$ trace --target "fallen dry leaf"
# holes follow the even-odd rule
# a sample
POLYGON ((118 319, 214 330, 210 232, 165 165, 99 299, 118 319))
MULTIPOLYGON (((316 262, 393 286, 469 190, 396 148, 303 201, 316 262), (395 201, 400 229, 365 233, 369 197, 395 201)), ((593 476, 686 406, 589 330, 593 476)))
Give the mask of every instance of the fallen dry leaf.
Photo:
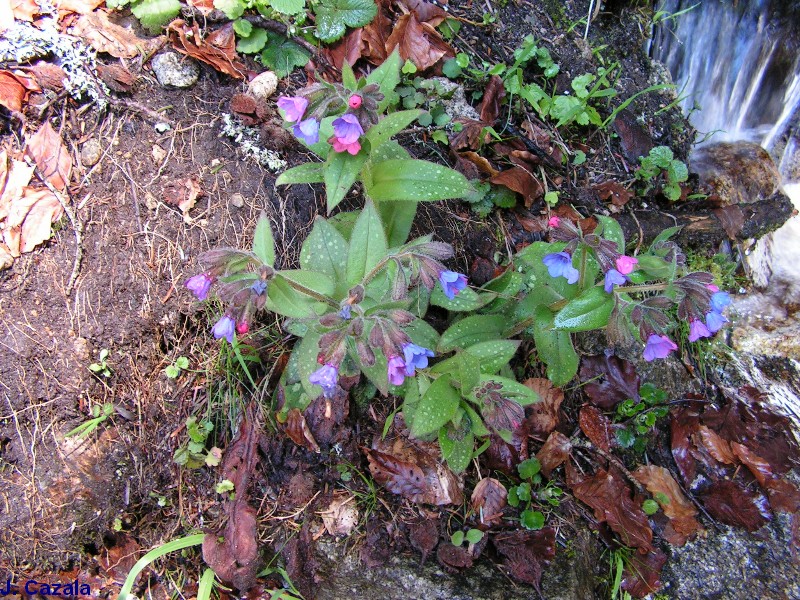
POLYGON ((103 3, 103 0, 55 0, 54 4, 61 16, 71 13, 77 13, 83 15, 90 13, 96 9, 99 5, 103 3))
POLYGON ((611 447, 615 447, 618 445, 614 431, 615 427, 607 417, 597 408, 588 404, 581 407, 579 415, 579 426, 583 432, 595 446, 606 452, 610 451, 611 447))
POLYGON ((701 424, 693 437, 694 441, 697 446, 704 446, 711 456, 716 460, 725 464, 736 464, 736 459, 728 442, 706 426, 701 424))
POLYGON ((8 216, 11 204, 22 196, 24 188, 29 184, 34 173, 35 167, 22 161, 8 158, 7 152, 4 149, 0 154, 0 185, 2 185, 2 190, 0 193, 0 220, 4 219, 8 216))
POLYGON ((742 487, 733 481, 722 480, 713 483, 702 495, 703 505, 713 517, 726 524, 743 528, 752 532, 757 530, 771 519, 771 515, 767 506, 766 498, 742 487))
POLYGON ((466 548, 459 546, 455 546, 451 543, 443 543, 438 545, 437 554, 437 559, 440 565, 446 570, 452 573, 456 573, 460 570, 472 567, 474 560, 473 556, 466 548))
POLYGON ((535 457, 540 461, 542 475, 549 478, 553 470, 565 462, 569 456, 572 447, 569 438, 557 431, 553 431, 535 457))
POLYGON ((119 93, 125 93, 130 92, 135 82, 135 78, 131 72, 120 64, 115 64, 105 65, 99 62, 97 65, 97 72, 103 82, 112 90, 119 93))
POLYGON ((502 185, 515 192, 519 193, 523 199, 524 206, 528 208, 537 200, 543 196, 544 190, 540 182, 527 170, 516 166, 501 172, 490 179, 491 182, 497 185, 502 185))
POLYGON ((29 70, 38 84, 42 89, 46 89, 59 92, 64 89, 64 82, 67 76, 63 69, 57 65, 42 61, 40 61, 30 67, 29 70))
POLYGON ((439 33, 432 25, 424 22, 420 23, 414 13, 409 13, 401 16, 394 24, 394 28, 386 41, 386 53, 389 54, 397 47, 402 60, 411 60, 416 66, 419 71, 424 71, 431 67, 445 57, 454 57, 455 53, 450 45, 445 42, 439 33))
POLYGON ((14 18, 21 21, 33 22, 35 16, 41 13, 41 8, 35 0, 10 0, 10 7, 13 13, 14 18))
POLYGON ((732 441, 730 448, 735 456, 748 468, 762 487, 766 487, 768 481, 772 479, 774 475, 770 466, 765 460, 749 450, 746 446, 732 441))
POLYGON ((10 110, 19 112, 30 91, 38 91, 39 87, 31 78, 19 72, 15 73, 5 70, 0 70, 0 105, 4 106, 10 110))
POLYGON ((204 37, 201 33, 197 23, 190 25, 180 19, 176 19, 168 26, 167 31, 169 38, 176 50, 212 66, 217 70, 238 79, 243 79, 247 68, 240 60, 235 50, 235 36, 231 22, 204 37))
POLYGON ((498 118, 500 114, 503 99, 505 98, 505 88, 503 80, 494 74, 487 83, 479 109, 480 120, 489 126, 493 125, 498 118))
POLYGON ((490 437, 490 444, 482 456, 487 468, 500 471, 508 475, 517 475, 516 465, 527 458, 527 437, 522 437, 518 435, 512 434, 511 443, 508 443, 497 435, 493 434, 490 437))
POLYGON ((146 55, 151 53, 163 44, 165 39, 162 35, 157 38, 140 38, 132 30, 111 22, 106 11, 99 10, 83 15, 76 21, 71 30, 72 34, 82 38, 97 51, 109 54, 114 57, 130 59, 142 54, 146 55))
POLYGON ((32 251, 36 246, 50 238, 52 233, 51 225, 63 215, 63 207, 57 197, 49 189, 42 189, 24 188, 22 196, 10 204, 9 211, 3 233, 3 238, 12 256, 17 258, 20 254, 32 251))
POLYGON ((659 502, 664 513, 670 520, 670 531, 665 530, 664 536, 672 545, 681 546, 692 537, 702 528, 696 518, 698 511, 692 503, 685 497, 677 483, 666 468, 653 465, 642 465, 633 472, 634 477, 653 495, 662 494, 667 498, 668 502, 664 503, 659 502))
POLYGON ((501 482, 493 478, 485 477, 475 486, 471 498, 471 505, 472 509, 479 517, 480 523, 487 526, 497 525, 501 523, 503 515, 503 509, 506 505, 507 501, 507 491, 501 482))
POLYGON ((627 399, 631 399, 638 402, 640 381, 634 363, 625 360, 613 355, 600 354, 592 356, 584 356, 581 361, 580 374, 581 381, 589 381, 583 388, 592 403, 605 410, 609 410, 615 407, 618 403, 627 399))
POLYGON ((51 185, 58 190, 64 190, 68 184, 72 166, 72 159, 60 136, 47 121, 37 132, 28 138, 25 151, 34 161, 42 174, 51 185))
POLYGON ((188 177, 188 178, 172 182, 165 185, 163 192, 163 196, 164 202, 170 205, 178 207, 185 216, 194 206, 198 198, 204 195, 200 181, 194 177, 188 177))
POLYGON ((558 424, 560 407, 564 399, 563 390, 554 386, 547 378, 531 378, 524 381, 523 384, 538 394, 540 401, 529 406, 525 410, 529 431, 533 434, 543 435, 548 434, 554 430, 558 424))
POLYGON ((131 537, 123 533, 118 533, 115 537, 113 545, 98 557, 98 562, 101 568, 118 584, 122 584, 137 560, 140 549, 140 545, 131 537))
POLYGON ((623 572, 621 588, 635 598, 643 598, 658 591, 662 584, 660 580, 661 572, 667 560, 667 555, 657 548, 645 555, 635 554, 630 556, 623 572))
POLYGON ((613 469, 607 471, 600 469, 594 476, 582 476, 567 462, 567 482, 575 497, 592 508, 597 522, 606 522, 609 526, 620 538, 625 545, 639 549, 643 552, 649 552, 652 548, 653 535, 647 517, 638 504, 633 501, 630 488, 623 476, 613 469))
POLYGON ((695 405, 690 404, 671 411, 671 451, 677 467, 685 485, 691 485, 696 475, 697 469, 697 463, 692 454, 692 437, 700 425, 699 412, 695 405))
POLYGON ((544 568, 555 558, 555 529, 549 527, 538 531, 519 531, 497 534, 492 538, 492 542, 499 553, 505 557, 504 565, 507 571, 515 580, 532 585, 538 590, 544 568))
POLYGON ((207 15, 215 9, 213 0, 187 0, 188 5, 199 10, 203 15, 207 15))
POLYGON ((302 413, 299 409, 295 408, 288 412, 285 428, 286 433, 294 443, 316 453, 320 453, 320 448, 308 427, 305 419, 302 413))
POLYGON ((335 493, 327 509, 320 512, 326 531, 333 536, 349 536, 358 523, 359 517, 359 512, 353 495, 345 492, 335 493))
POLYGON ((378 0, 378 10, 376 16, 371 23, 361 29, 361 38, 363 42, 363 47, 361 50, 361 55, 374 65, 381 65, 388 55, 387 49, 387 41, 392 32, 392 23, 389 15, 391 0, 378 0))
POLYGON ((439 541, 439 523, 438 518, 429 518, 414 523, 410 526, 409 537, 409 541, 412 547, 419 551, 421 555, 421 563, 424 563, 429 555, 436 547, 439 541))
POLYGON ((231 110, 242 122, 244 126, 253 126, 265 120, 268 115, 268 110, 265 102, 249 94, 241 93, 237 93, 231 99, 231 110))
POLYGON ((345 62, 352 66, 361 58, 364 45, 363 38, 364 32, 364 28, 358 28, 349 31, 342 39, 324 48, 323 55, 331 65, 340 70, 345 62))
POLYGON ((602 200, 610 201, 613 206, 619 208, 623 207, 630 200, 636 195, 621 184, 621 183, 614 181, 607 181, 592 187, 602 200))
POLYGON ((766 487, 768 494, 771 508, 776 511, 791 513, 796 516, 800 509, 800 491, 794 483, 783 479, 772 479, 766 483, 766 487))

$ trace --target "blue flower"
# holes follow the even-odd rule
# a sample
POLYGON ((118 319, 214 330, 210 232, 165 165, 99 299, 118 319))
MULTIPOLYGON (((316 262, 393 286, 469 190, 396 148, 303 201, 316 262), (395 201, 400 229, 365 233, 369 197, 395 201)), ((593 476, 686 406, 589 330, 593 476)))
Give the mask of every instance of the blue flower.
POLYGON ((325 365, 309 375, 309 382, 322 387, 324 396, 329 397, 334 393, 338 386, 338 368, 331 364, 325 364, 325 365))
POLYGON ((569 284, 573 284, 577 282, 580 276, 579 271, 572 266, 572 257, 566 252, 561 252, 548 254, 543 257, 542 262, 548 268, 548 272, 551 277, 557 277, 562 276, 566 278, 569 284))
POLYGON ((195 295, 198 300, 205 300, 208 294, 210 287, 213 282, 213 278, 206 273, 202 273, 194 276, 187 280, 186 287, 195 295))
POLYGON ((604 289, 606 293, 611 293, 615 285, 622 285, 626 283, 627 279, 622 273, 615 269, 609 269, 605 275, 604 285, 604 289))
POLYGON ((338 313, 341 318, 348 321, 351 317, 352 307, 350 304, 344 304, 338 313))
POLYGON ((706 324, 708 329, 711 333, 715 333, 721 329, 728 320, 719 312, 713 310, 706 314, 706 324))
POLYGON ((359 122, 357 117, 353 114, 348 113, 334 120, 332 124, 334 129, 334 137, 342 144, 347 145, 355 143, 364 132, 362 127, 359 122))
POLYGON ((731 299, 729 294, 722 291, 718 291, 712 294, 710 301, 710 304, 712 311, 716 311, 718 313, 722 313, 725 308, 731 304, 731 299))
POLYGON ((225 315, 219 319, 212 328, 212 333, 215 339, 226 339, 231 344, 233 344, 236 323, 233 318, 227 315, 225 315))
POLYGON ((293 126, 292 130, 295 136, 310 145, 319 142, 319 134, 320 122, 312 118, 303 121, 293 126))
POLYGON ((402 346, 405 362, 405 372, 407 376, 413 376, 416 370, 428 367, 428 358, 434 356, 434 352, 431 350, 412 343, 407 343, 402 346))
POLYGON ((452 271, 446 270, 439 273, 439 281, 447 298, 451 300, 462 290, 467 287, 467 278, 465 275, 452 271))
POLYGON ((263 280, 259 279, 252 284, 251 288, 258 296, 263 295, 267 288, 267 283, 263 280))

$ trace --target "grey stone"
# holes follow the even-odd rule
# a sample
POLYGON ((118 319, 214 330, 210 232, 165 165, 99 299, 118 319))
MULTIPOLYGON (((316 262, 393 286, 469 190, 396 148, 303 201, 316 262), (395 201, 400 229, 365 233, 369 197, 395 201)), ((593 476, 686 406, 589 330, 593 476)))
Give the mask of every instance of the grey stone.
POLYGON ((88 166, 90 167, 96 165, 101 159, 103 152, 102 146, 98 139, 93 138, 86 141, 81 148, 81 161, 84 166, 88 166))
POLYGON ((248 91, 251 95, 260 100, 266 100, 271 96, 272 96, 277 88, 278 79, 274 72, 266 71, 255 77, 248 85, 248 91))
POLYGON ((244 205, 244 198, 242 194, 238 193, 231 194, 231 196, 229 201, 230 205, 236 208, 242 208, 244 205))
POLYGON ((196 83, 199 77, 199 68, 196 62, 192 59, 181 55, 175 52, 168 51, 157 55, 152 60, 152 69, 160 85, 167 87, 186 88, 190 87, 196 83))

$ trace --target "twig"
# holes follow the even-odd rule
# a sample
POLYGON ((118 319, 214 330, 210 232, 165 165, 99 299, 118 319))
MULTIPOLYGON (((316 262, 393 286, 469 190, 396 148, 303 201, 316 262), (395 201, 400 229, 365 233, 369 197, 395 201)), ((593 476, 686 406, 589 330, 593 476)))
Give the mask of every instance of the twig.
POLYGON ((106 95, 105 98, 112 106, 124 108, 131 111, 140 113, 149 117, 157 123, 164 123, 168 124, 172 127, 174 126, 174 122, 164 114, 156 112, 141 104, 130 100, 109 95, 106 95))
POLYGON ((138 231, 142 231, 142 227, 138 197, 135 189, 136 185, 134 180, 130 172, 128 162, 119 169, 129 182, 131 187, 133 204, 134 205, 135 213, 138 229, 138 231))
MULTIPOLYGON (((73 227, 76 240, 76 246, 75 257, 71 274, 65 290, 65 295, 70 296, 79 273, 83 255, 82 240, 83 229, 82 224, 76 217, 72 209, 64 199, 59 191, 50 183, 37 166, 35 172, 40 181, 51 191, 58 200, 68 217, 73 227)), ((71 199, 68 188, 66 186, 64 192, 71 199)))

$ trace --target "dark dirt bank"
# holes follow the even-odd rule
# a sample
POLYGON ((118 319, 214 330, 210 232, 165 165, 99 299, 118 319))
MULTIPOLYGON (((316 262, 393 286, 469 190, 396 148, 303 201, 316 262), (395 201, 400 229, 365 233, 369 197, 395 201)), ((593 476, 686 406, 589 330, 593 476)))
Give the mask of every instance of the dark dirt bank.
MULTIPOLYGON (((418 574, 419 548, 411 531, 422 521, 444 529, 449 513, 411 505, 359 478, 368 468, 358 446, 368 446, 393 406, 384 400, 369 408, 355 400, 341 418, 350 431, 320 454, 305 451, 271 428, 271 390, 292 342, 268 316, 250 340, 266 367, 254 373, 265 383, 257 393, 224 373, 235 361, 207 332, 215 315, 194 302, 183 286, 201 252, 216 246, 246 246, 261 210, 270 218, 283 266, 292 265, 316 215, 324 213, 324 193, 314 185, 275 189, 275 175, 244 156, 235 142, 221 134, 223 115, 242 86, 204 66, 198 83, 189 90, 166 90, 157 84, 146 61, 127 65, 137 78, 130 100, 160 112, 173 123, 167 133, 157 133, 155 120, 119 105, 102 114, 70 102, 52 105, 46 115, 63 134, 78 162, 71 189, 74 212, 82 227, 80 274, 70 294, 65 293, 76 256, 75 232, 66 219, 50 242, 17 260, 0 278, 0 573, 68 579, 79 576, 113 598, 134 561, 146 550, 187 533, 215 529, 225 518, 214 487, 220 476, 214 468, 185 469, 173 462, 173 452, 187 441, 186 418, 204 415, 216 424, 207 446, 227 447, 233 439, 245 405, 251 403, 266 432, 249 502, 258 509, 260 541, 266 558, 279 554, 300 591, 326 598, 538 598, 532 587, 510 587, 494 556, 482 559, 476 569, 454 576, 441 572, 432 554, 418 574), (355 535, 325 553, 315 554, 315 542, 323 534, 318 515, 341 489, 351 489, 372 515, 359 521, 355 535), (64 436, 87 419, 93 406, 113 403, 115 413, 84 440, 64 436), (164 201, 189 184, 203 191, 187 215, 164 201), (99 142, 103 155, 95 167, 80 165, 81 148, 89 139, 99 142), (177 379, 168 379, 163 370, 180 356, 188 357, 190 368, 177 379), (87 368, 108 348, 109 377, 96 376, 87 368), (370 582, 357 577, 377 573, 370 582)), ((609 1, 590 28, 587 42, 578 33, 585 25, 566 33, 585 13, 587 3, 574 1, 510 2, 489 5, 497 21, 489 27, 463 26, 457 49, 491 61, 508 58, 528 33, 542 40, 561 64, 563 81, 619 60, 618 98, 627 98, 665 76, 642 52, 650 14, 647 2, 609 1)), ((788 522, 783 520, 759 531, 753 539, 708 522, 709 549, 678 553, 667 597, 770 598, 784 598, 800 574, 786 554, 788 522), (686 590, 677 586, 693 563, 717 561, 730 580, 686 590), (746 596, 739 595, 721 562, 734 543, 753 552, 736 554, 742 572, 758 581, 746 596)), ((548 174, 551 184, 584 213, 608 210, 591 186, 610 176, 629 182, 635 157, 658 145, 669 145, 685 158, 695 134, 675 108, 664 110, 675 98, 667 91, 638 97, 621 115, 614 135, 599 134, 580 141, 590 159, 582 166, 548 174)), ((480 221, 460 202, 425 206, 415 227, 457 245, 458 268, 470 271, 474 280, 489 279, 505 251, 536 239, 522 223, 545 208, 542 203, 480 221)), ((543 576, 543 596, 571 598, 608 597, 608 543, 582 524, 588 509, 569 499, 553 517, 558 531, 557 566, 543 576)), ((202 560, 191 552, 154 571, 147 582, 153 597, 194 594, 202 560)), ((261 143, 279 151, 290 166, 308 159, 297 145, 274 140, 274 122, 261 129, 261 143)), ((563 404, 563 430, 575 429, 581 398, 574 392, 563 404)), ((455 15, 480 22, 486 6, 468 3, 454 7, 455 15)), ((432 151, 423 139, 404 140, 415 154, 428 157, 432 151)), ((250 597, 269 597, 265 589, 281 581, 263 578, 250 597)), ((669 367, 681 372, 675 394, 685 393, 684 366, 673 360, 669 367)), ((295 73, 278 91, 304 84, 304 76, 295 73)))

